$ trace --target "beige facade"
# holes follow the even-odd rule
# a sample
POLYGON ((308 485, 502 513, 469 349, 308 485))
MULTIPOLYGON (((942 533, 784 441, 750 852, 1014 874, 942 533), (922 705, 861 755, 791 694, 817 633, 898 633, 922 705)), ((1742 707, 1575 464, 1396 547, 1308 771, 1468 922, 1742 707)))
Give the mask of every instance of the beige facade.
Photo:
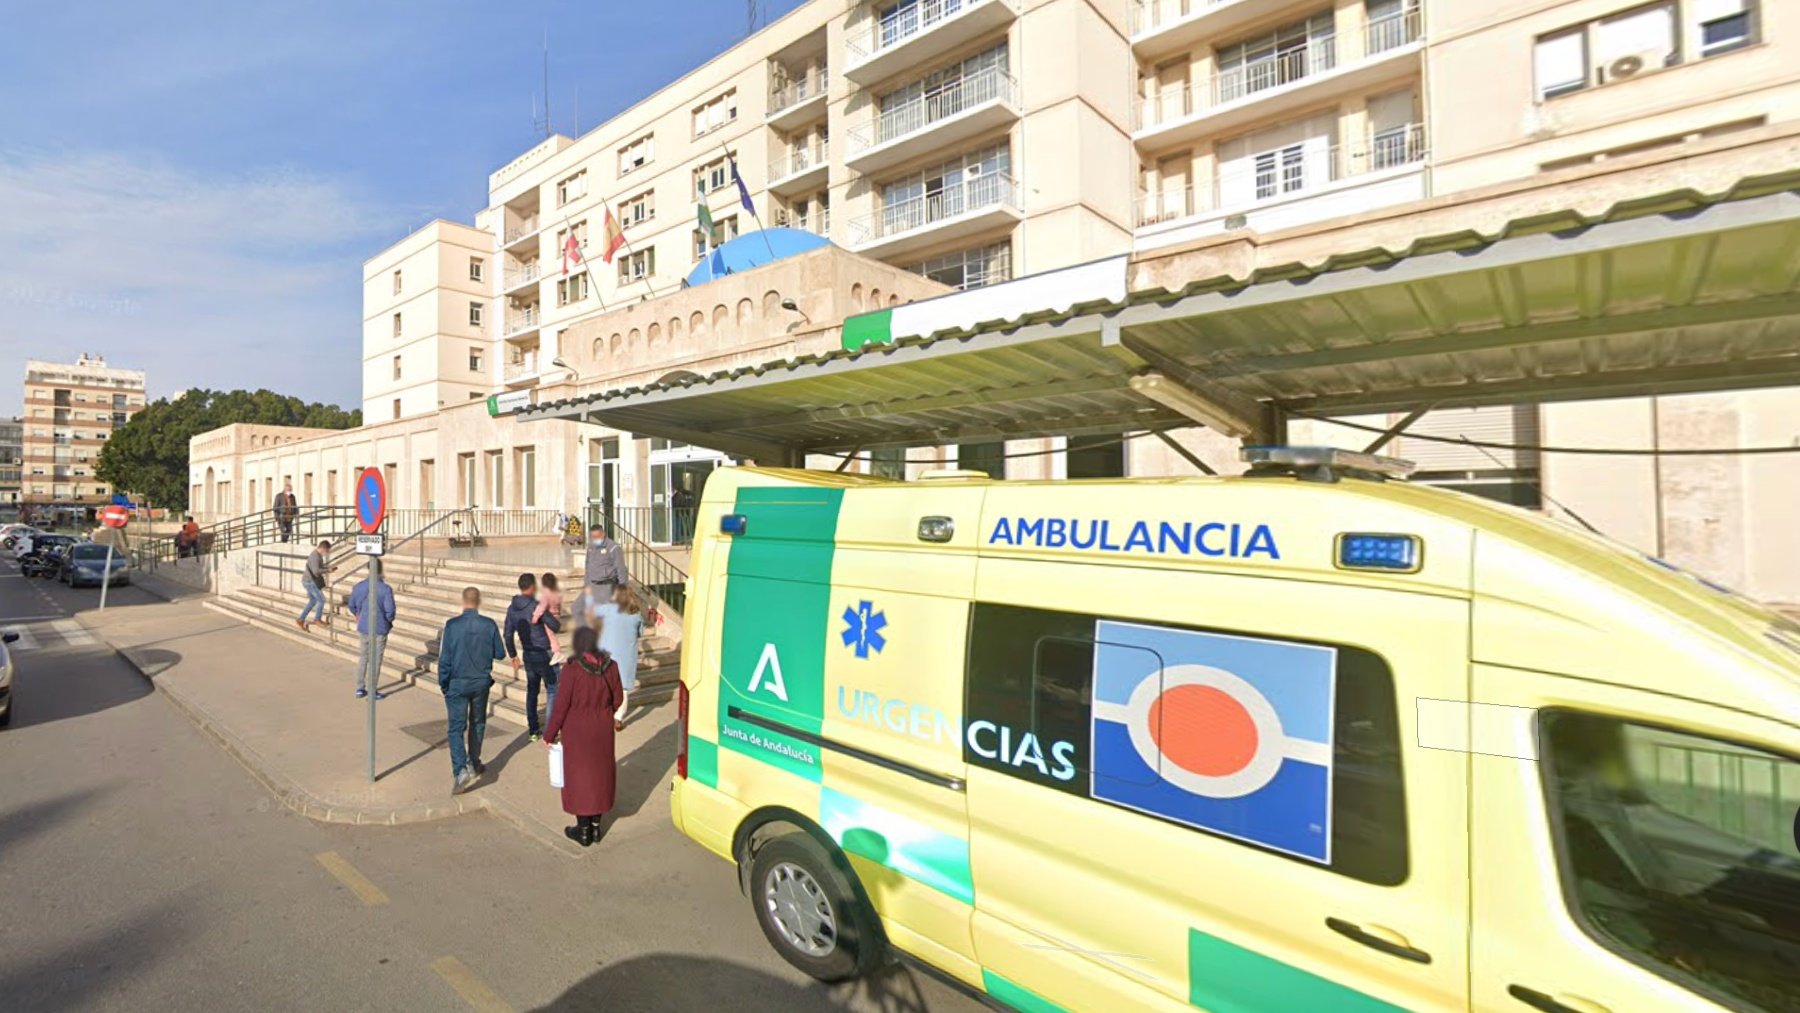
POLYGON ((364 264, 363 381, 363 418, 370 421, 416 416, 486 396, 501 373, 491 345, 489 321, 493 238, 479 229, 441 220, 428 224, 364 264))
POLYGON ((108 367, 104 358, 84 353, 73 364, 28 359, 25 372, 21 480, 21 501, 28 506, 91 506, 109 502, 113 489, 95 476, 99 453, 112 433, 145 405, 145 374, 141 371, 108 367))

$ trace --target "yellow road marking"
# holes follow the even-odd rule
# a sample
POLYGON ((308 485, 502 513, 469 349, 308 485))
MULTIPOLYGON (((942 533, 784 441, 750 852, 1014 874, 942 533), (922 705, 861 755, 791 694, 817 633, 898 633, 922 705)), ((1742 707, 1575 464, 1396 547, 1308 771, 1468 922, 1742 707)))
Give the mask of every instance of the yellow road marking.
POLYGON ((432 962, 430 966, 475 1010, 481 1013, 513 1013, 513 1008, 476 975, 474 971, 454 956, 443 956, 432 962))
POLYGON ((338 880, 368 906, 379 906, 389 903, 387 895, 371 882, 335 851, 329 851, 316 855, 317 861, 338 880))

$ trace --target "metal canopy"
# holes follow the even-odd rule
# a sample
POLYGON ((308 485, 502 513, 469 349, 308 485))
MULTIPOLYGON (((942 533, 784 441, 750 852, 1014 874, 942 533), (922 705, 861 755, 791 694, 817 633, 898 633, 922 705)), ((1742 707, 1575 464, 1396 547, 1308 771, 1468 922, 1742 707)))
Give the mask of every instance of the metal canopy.
POLYGON ((795 460, 797 453, 1151 429, 1202 422, 1238 435, 1259 431, 1273 410, 1336 414, 1673 393, 1800 384, 1800 176, 1799 172, 1745 181, 1726 195, 1677 192, 1617 206, 1596 220, 1569 213, 1513 222, 1497 236, 1463 234, 1422 240, 1400 254, 1375 249, 1314 265, 1200 281, 1181 292, 1134 293, 1125 300, 982 323, 981 290, 941 298, 966 301, 970 328, 563 401, 521 411, 523 419, 581 419, 640 434, 662 436, 766 460, 795 460))

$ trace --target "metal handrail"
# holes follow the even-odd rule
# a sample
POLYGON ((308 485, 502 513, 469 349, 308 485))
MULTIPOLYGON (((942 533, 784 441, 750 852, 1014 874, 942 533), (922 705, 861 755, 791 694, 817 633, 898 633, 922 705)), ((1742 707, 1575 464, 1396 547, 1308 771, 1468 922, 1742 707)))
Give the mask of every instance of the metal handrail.
MULTIPOLYGON (((224 552, 266 544, 279 536, 280 525, 272 508, 255 512, 202 527, 195 554, 200 555, 200 545, 208 552, 224 552)), ((307 538, 319 536, 320 525, 344 523, 343 527, 326 528, 325 537, 342 533, 354 519, 354 509, 350 507, 311 506, 297 508, 293 529, 298 537, 307 538)), ((161 536, 143 540, 136 551, 139 564, 167 562, 178 558, 175 536, 161 536)))

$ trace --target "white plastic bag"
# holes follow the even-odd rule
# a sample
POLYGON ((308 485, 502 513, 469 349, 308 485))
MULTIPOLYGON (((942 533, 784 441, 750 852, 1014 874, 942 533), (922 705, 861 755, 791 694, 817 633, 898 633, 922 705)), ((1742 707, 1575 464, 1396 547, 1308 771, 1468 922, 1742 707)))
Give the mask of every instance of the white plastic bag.
POLYGON ((548 772, 550 787, 561 789, 564 784, 563 747, 560 742, 548 747, 548 772))

